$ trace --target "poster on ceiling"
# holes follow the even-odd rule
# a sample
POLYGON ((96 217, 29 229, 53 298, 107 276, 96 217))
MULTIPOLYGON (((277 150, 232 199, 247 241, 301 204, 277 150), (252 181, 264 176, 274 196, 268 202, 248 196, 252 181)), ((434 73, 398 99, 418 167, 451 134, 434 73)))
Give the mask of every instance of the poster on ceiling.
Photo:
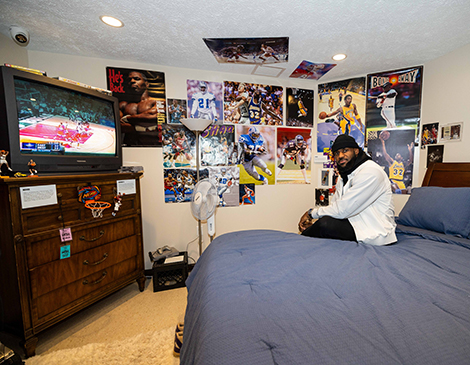
POLYGON ((106 67, 107 79, 107 87, 119 101, 120 116, 121 120, 122 144, 123 147, 158 147, 162 146, 162 124, 166 123, 166 107, 165 84, 165 77, 163 72, 124 68, 106 67))
POLYGON ((383 129, 411 128, 417 131, 420 124, 421 94, 422 88, 423 66, 418 66, 409 68, 391 71, 376 73, 367 75, 367 104, 366 109, 367 133, 383 129))
POLYGON ((334 67, 336 66, 336 64, 316 63, 311 62, 304 60, 299 65, 292 73, 289 77, 294 78, 306 79, 317 80, 319 79, 334 67))
POLYGON ((231 124, 271 125, 283 125, 283 87, 268 85, 229 81, 224 81, 224 124, 231 124))
POLYGON ((216 60, 220 63, 264 64, 283 63, 288 62, 289 37, 270 37, 268 38, 203 38, 204 42, 212 53, 216 60))
POLYGON ((286 125, 288 126, 313 128, 314 104, 314 94, 313 90, 308 90, 296 88, 291 88, 287 87, 286 90, 287 103, 286 114, 286 125))
POLYGON ((187 80, 187 94, 188 118, 197 118, 213 120, 213 123, 222 123, 223 107, 222 108, 223 100, 223 84, 218 82, 210 82, 202 80, 187 80))
POLYGON ((277 153, 276 184, 309 184, 311 172, 311 129, 299 128, 277 128, 277 153))
POLYGON ((352 136, 356 141, 360 147, 364 147, 365 139, 364 135, 365 131, 364 117, 366 110, 365 83, 365 77, 342 80, 318 85, 318 106, 316 114, 318 115, 317 126, 317 152, 326 152, 339 134, 346 134, 352 136))

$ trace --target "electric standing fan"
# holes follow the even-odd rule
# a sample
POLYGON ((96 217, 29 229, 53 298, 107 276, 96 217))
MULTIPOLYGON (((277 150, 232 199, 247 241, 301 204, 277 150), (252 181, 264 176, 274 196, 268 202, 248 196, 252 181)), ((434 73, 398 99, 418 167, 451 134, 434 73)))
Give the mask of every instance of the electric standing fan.
MULTIPOLYGON (((200 221, 207 221, 208 227, 208 232, 212 241, 215 231, 215 210, 219 201, 216 187, 207 179, 201 179, 196 185, 192 194, 191 203, 191 210, 194 217, 200 221)), ((202 253, 202 233, 199 228, 199 243, 200 241, 199 251, 200 257, 202 253)))

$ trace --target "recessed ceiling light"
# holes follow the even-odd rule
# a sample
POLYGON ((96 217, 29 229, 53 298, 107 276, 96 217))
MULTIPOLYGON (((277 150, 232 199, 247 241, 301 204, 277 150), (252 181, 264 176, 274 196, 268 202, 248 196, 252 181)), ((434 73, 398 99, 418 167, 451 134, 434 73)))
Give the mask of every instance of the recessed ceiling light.
POLYGON ((123 23, 119 19, 109 16, 101 16, 100 19, 106 24, 113 27, 123 27, 123 23))
POLYGON ((336 61, 340 61, 345 59, 348 56, 344 54, 337 54, 333 56, 332 59, 336 61))

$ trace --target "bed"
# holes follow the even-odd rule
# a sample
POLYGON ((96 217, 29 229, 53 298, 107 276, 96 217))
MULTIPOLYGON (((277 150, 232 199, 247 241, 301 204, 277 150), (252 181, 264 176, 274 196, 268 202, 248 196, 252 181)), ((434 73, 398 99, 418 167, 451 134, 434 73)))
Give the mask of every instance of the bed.
POLYGON ((188 296, 181 364, 215 365, 360 364, 470 364, 470 163, 435 164, 428 169, 422 187, 413 189, 409 199, 397 218, 397 243, 379 247, 352 242, 310 238, 291 233, 269 230, 242 231, 225 234, 215 239, 204 252, 187 280, 188 296))

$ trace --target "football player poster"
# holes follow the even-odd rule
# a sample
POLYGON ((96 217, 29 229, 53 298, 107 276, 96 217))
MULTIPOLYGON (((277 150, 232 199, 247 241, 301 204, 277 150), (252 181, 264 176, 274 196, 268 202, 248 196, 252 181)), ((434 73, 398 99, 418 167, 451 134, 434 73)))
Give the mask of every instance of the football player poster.
POLYGON ((392 130, 384 129, 381 131, 368 131, 368 152, 374 161, 383 167, 389 178, 393 193, 398 194, 410 194, 411 192, 414 158, 415 129, 405 128, 401 128, 392 130))
POLYGON ((365 78, 361 77, 328 83, 318 85, 318 106, 316 114, 318 114, 317 127, 317 152, 325 152, 331 145, 338 135, 343 134, 347 134, 354 138, 360 147, 364 147, 365 137, 364 139, 365 127, 364 117, 366 110, 365 85, 365 78))
POLYGON ((288 62, 289 37, 275 37, 273 38, 202 38, 219 64, 220 63, 233 63, 256 64, 268 64, 288 62))
POLYGON ((177 125, 165 124, 163 127, 163 144, 162 148, 163 158, 163 168, 182 167, 196 167, 196 138, 194 133, 182 125, 177 125))
POLYGON ((224 81, 224 124, 231 124, 273 125, 283 125, 283 87, 279 86, 246 83, 242 82, 224 81))
POLYGON ((238 143, 238 158, 240 173, 240 184, 245 184, 252 183, 260 185, 275 184, 275 164, 276 142, 275 137, 276 131, 274 127, 262 126, 246 126, 240 125, 236 127, 236 136, 238 143))
POLYGON ((165 80, 164 73, 160 72, 134 69, 107 67, 107 87, 119 101, 120 116, 121 120, 122 144, 123 147, 149 147, 162 146, 162 124, 166 123, 166 111, 165 80))
MULTIPOLYGON (((174 203, 191 202, 192 194, 197 183, 197 173, 196 169, 164 169, 164 191, 165 203, 174 203)), ((207 169, 200 169, 199 174, 199 179, 209 178, 209 173, 207 169)))
POLYGON ((183 118, 187 118, 187 105, 186 100, 176 99, 169 99, 171 98, 167 99, 168 103, 168 120, 170 124, 181 124, 181 119, 183 118))
POLYGON ((218 200, 218 207, 233 206, 239 206, 239 169, 235 166, 231 167, 208 167, 209 173, 209 178, 211 183, 215 186, 217 190, 218 200))
POLYGON ((223 106, 222 108, 223 100, 223 83, 211 82, 200 80, 187 80, 187 92, 188 118, 197 118, 213 120, 213 123, 222 123, 223 118, 222 116, 223 106))
POLYGON ((200 142, 201 164, 203 166, 222 166, 237 165, 237 152, 234 146, 235 126, 231 125, 211 125, 202 132, 200 136, 200 142))
POLYGON ((287 100, 286 123, 287 126, 305 127, 313 128, 314 104, 313 102, 314 96, 313 90, 308 90, 296 88, 290 88, 286 88, 287 100))
POLYGON ((420 124, 421 95, 423 67, 418 66, 404 69, 372 74, 367 75, 367 104, 366 109, 367 131, 376 131, 385 128, 392 129, 402 127, 409 127, 417 130, 420 124))
POLYGON ((308 79, 318 80, 331 69, 337 65, 335 64, 314 63, 304 60, 299 65, 292 73, 289 77, 293 78, 308 79))
POLYGON ((310 165, 311 159, 311 129, 289 128, 277 128, 277 153, 276 184, 283 184, 289 183, 296 184, 310 184, 311 167, 310 165))

